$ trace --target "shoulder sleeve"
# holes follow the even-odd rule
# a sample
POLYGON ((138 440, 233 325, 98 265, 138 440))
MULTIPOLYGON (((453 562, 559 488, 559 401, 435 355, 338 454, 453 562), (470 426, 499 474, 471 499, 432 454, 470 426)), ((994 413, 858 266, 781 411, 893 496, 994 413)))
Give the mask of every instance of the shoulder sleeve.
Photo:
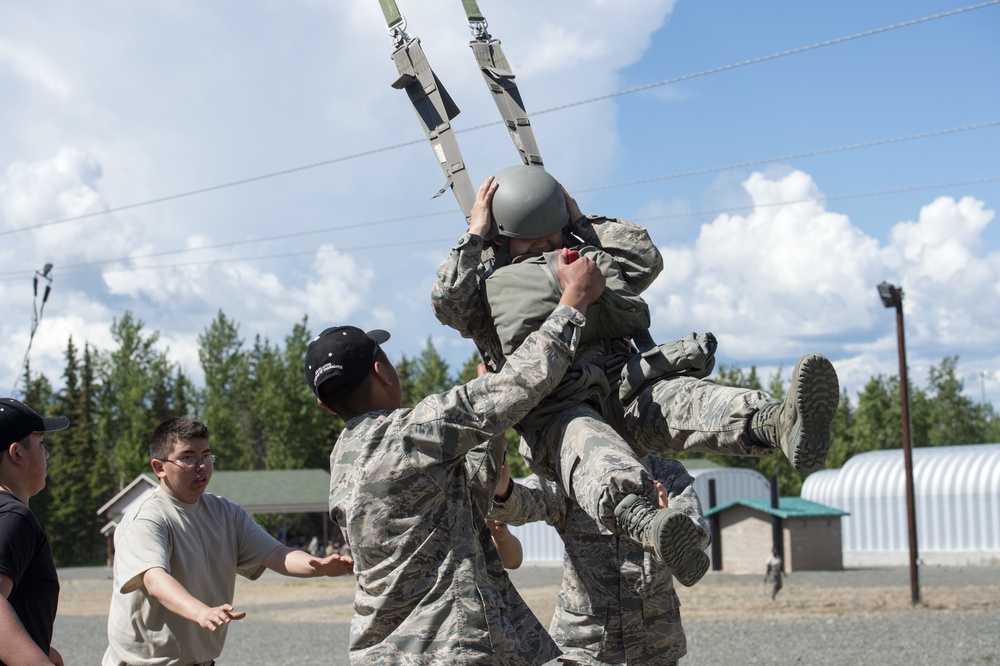
POLYGON ((171 574, 170 558, 172 550, 172 536, 165 516, 160 512, 149 509, 147 498, 136 514, 128 521, 123 521, 115 531, 114 577, 121 593, 130 593, 142 587, 142 575, 151 568, 161 568, 171 574))
POLYGON ((495 501, 489 515, 490 518, 512 525, 521 525, 533 522, 543 521, 550 525, 559 526, 565 523, 567 497, 556 483, 543 479, 537 475, 533 475, 521 482, 514 482, 510 498, 503 502, 495 501))
POLYGON ((603 249, 611 255, 618 264, 625 279, 636 294, 642 293, 655 279, 663 269, 663 258, 645 228, 623 220, 598 216, 586 216, 575 223, 574 232, 587 243, 603 249))
POLYGON ((477 329, 485 325, 485 310, 479 295, 479 282, 483 272, 481 261, 483 242, 477 235, 466 233, 461 237, 437 271, 431 297, 432 310, 440 322, 457 330, 465 337, 473 337, 477 329))
POLYGON ((430 396, 416 405, 398 424, 401 436, 411 443, 417 455, 429 456, 434 459, 451 459, 462 456, 486 439, 500 435, 519 421, 559 384, 574 355, 585 320, 585 316, 568 306, 559 306, 538 330, 530 335, 499 372, 491 373, 442 394, 430 396))
POLYGON ((463 337, 473 340, 480 351, 485 353, 490 364, 494 368, 502 363, 503 356, 497 336, 480 292, 480 283, 483 277, 482 254, 485 242, 477 235, 465 233, 452 249, 448 257, 438 268, 431 295, 432 310, 439 321, 459 332, 463 337))
POLYGON ((239 551, 237 557, 237 573, 251 580, 255 580, 260 577, 266 568, 263 562, 272 551, 281 545, 273 536, 268 533, 240 506, 231 503, 231 509, 237 529, 239 551))

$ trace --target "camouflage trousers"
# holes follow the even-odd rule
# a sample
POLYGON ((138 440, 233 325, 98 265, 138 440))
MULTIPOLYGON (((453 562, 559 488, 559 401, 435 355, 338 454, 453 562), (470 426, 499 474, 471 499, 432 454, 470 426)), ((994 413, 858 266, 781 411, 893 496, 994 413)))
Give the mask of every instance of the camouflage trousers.
POLYGON ((599 412, 584 404, 577 404, 555 413, 545 426, 536 430, 524 430, 520 450, 532 471, 560 485, 567 496, 573 498, 585 512, 614 533, 618 532, 614 511, 618 504, 631 493, 647 497, 655 504, 658 499, 654 482, 633 449, 602 417, 599 412))
MULTIPOLYGON (((616 412, 622 409, 612 404, 606 412, 611 420, 640 456, 652 453, 666 456, 669 452, 687 451, 739 456, 764 456, 774 451, 772 447, 753 444, 747 435, 749 419, 756 410, 757 403, 770 397, 766 392, 719 385, 712 381, 681 375, 675 375, 658 380, 643 390, 624 410, 620 417, 616 412)), ((617 401, 617 395, 613 394, 611 399, 617 401)))
POLYGON ((623 410, 613 393, 603 415, 586 404, 573 404, 554 414, 544 426, 522 432, 521 452, 533 472, 557 483, 589 515, 615 534, 619 531, 613 510, 630 494, 647 497, 655 507, 658 501, 654 481, 640 460, 650 453, 665 455, 671 452, 693 451, 742 456, 760 456, 769 454, 775 449, 751 443, 746 433, 749 421, 759 401, 770 396, 764 392, 717 385, 712 381, 684 376, 674 376, 657 381, 645 389, 623 410))

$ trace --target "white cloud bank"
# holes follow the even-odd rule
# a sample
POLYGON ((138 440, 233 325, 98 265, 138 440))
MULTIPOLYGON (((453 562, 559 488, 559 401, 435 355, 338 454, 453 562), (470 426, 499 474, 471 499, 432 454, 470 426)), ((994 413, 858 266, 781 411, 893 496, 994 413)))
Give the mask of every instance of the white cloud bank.
MULTIPOLYGON (((754 173, 742 183, 755 208, 747 215, 722 215, 703 225, 694 243, 663 247, 666 269, 645 295, 651 306, 655 332, 662 338, 691 330, 712 331, 719 337, 722 357, 768 366, 782 364, 806 352, 818 351, 832 357, 851 395, 875 374, 897 374, 895 318, 882 307, 875 288, 882 279, 902 287, 911 371, 925 369, 945 356, 959 354, 963 360, 1000 367, 996 360, 975 351, 995 349, 1000 341, 1000 253, 985 253, 982 234, 996 214, 974 198, 941 197, 921 208, 917 220, 896 223, 885 246, 859 229, 847 216, 827 210, 818 186, 807 173, 797 170, 777 178, 754 173)), ((921 385, 925 375, 917 371, 911 379, 921 385)))

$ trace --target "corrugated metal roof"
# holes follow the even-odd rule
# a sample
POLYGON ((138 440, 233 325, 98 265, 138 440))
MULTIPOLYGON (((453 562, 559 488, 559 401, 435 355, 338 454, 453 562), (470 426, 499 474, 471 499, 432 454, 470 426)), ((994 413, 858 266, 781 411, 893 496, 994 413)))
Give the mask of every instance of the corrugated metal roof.
POLYGON ((705 512, 706 517, 721 512, 738 505, 745 506, 758 511, 784 519, 815 517, 837 517, 847 515, 847 513, 839 509, 803 499, 799 497, 779 497, 779 505, 776 509, 771 507, 770 498, 756 498, 735 500, 705 512))
MULTIPOLYGON (((913 448, 913 473, 918 550, 949 552, 1000 552, 1000 444, 913 448)), ((851 515, 842 522, 844 551, 882 552, 908 551, 908 536, 905 497, 905 468, 902 448, 862 453, 851 458, 842 469, 821 471, 807 477, 802 488, 802 497, 847 511, 851 515)))
MULTIPOLYGON (((704 511, 712 507, 709 481, 715 481, 715 506, 719 506, 737 499, 758 498, 770 498, 770 484, 766 477, 754 470, 742 468, 688 468, 688 472, 694 479, 694 488, 704 511)), ((686 467, 687 460, 682 460, 686 467)))

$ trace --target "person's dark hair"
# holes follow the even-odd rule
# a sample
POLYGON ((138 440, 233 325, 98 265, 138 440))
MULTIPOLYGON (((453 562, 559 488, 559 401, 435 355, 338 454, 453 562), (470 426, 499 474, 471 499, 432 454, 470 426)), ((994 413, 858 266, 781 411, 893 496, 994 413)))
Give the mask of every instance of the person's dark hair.
POLYGON ((196 439, 208 439, 210 434, 207 426, 202 422, 186 417, 180 417, 167 420, 160 424, 154 431, 149 440, 149 451, 151 459, 161 459, 166 457, 173 449, 176 442, 181 440, 196 439))

